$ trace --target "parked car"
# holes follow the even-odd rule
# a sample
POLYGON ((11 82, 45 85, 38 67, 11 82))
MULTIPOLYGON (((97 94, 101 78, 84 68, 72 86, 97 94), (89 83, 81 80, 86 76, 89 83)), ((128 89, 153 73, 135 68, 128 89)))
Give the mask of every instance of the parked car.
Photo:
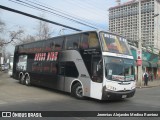
POLYGON ((4 64, 1 64, 0 66, 0 70, 2 71, 6 70, 4 68, 4 64))
POLYGON ((9 68, 9 64, 5 63, 7 64, 1 64, 0 69, 2 71, 8 70, 9 68))
POLYGON ((9 68, 9 64, 7 63, 5 64, 4 65, 4 70, 8 70, 9 68))

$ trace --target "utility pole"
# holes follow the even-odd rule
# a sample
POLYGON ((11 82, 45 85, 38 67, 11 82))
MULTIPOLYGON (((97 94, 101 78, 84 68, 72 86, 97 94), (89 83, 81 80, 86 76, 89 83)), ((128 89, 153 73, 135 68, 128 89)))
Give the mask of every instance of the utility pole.
MULTIPOLYGON (((139 61, 140 59, 141 63, 138 67, 138 81, 137 81, 139 86, 142 86, 142 45, 141 34, 141 0, 139 0, 139 39, 138 46, 139 58, 140 56, 139 61)), ((137 60, 138 60, 138 59, 137 59, 137 60)))

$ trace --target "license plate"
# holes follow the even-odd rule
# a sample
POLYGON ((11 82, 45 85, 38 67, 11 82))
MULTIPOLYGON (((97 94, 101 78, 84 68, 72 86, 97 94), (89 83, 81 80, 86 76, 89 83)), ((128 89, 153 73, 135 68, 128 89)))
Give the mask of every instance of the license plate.
POLYGON ((126 95, 122 95, 122 98, 126 98, 128 96, 126 95))

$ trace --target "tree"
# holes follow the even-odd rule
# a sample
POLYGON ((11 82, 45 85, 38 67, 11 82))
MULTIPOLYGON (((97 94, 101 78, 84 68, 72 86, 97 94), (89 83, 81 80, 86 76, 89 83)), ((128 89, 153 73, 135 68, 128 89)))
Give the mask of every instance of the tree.
POLYGON ((20 27, 19 30, 15 31, 11 31, 10 34, 10 40, 4 43, 3 44, 3 45, 8 44, 13 42, 16 43, 16 41, 22 40, 21 39, 23 32, 24 34, 24 29, 23 31, 20 27))
MULTIPOLYGON (((36 35, 38 40, 43 40, 51 37, 51 32, 52 34, 51 30, 51 26, 50 28, 49 23, 43 21, 39 21, 37 28, 37 35, 36 35)), ((45 18, 44 15, 41 15, 42 18, 45 18)))
MULTIPOLYGON (((5 27, 5 23, 0 19, 0 33, 2 34, 4 31, 5 27)), ((0 37, 0 44, 5 40, 0 37)))
POLYGON ((0 20, 0 32, 2 33, 4 29, 5 25, 5 23, 4 22, 0 20))
POLYGON ((2 33, 3 32, 5 27, 5 23, 0 19, 0 33, 2 33))
MULTIPOLYGON (((4 50, 3 44, 5 40, 3 38, 2 39, 0 35, 0 58, 3 54, 3 48, 4 50)), ((5 24, 0 18, 0 34, 2 34, 5 28, 5 24)))
POLYGON ((27 35, 23 36, 21 39, 20 37, 16 44, 23 44, 32 42, 36 41, 36 37, 31 35, 27 35))
POLYGON ((10 56, 14 55, 12 54, 11 53, 7 51, 5 55, 6 60, 10 58, 10 56))

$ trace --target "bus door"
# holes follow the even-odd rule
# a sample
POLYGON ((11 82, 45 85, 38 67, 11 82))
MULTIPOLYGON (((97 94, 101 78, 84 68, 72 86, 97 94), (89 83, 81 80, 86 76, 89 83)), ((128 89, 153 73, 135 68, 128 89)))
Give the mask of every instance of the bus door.
POLYGON ((91 80, 92 78, 91 85, 91 97, 98 99, 101 99, 102 95, 102 90, 103 86, 102 82, 103 84, 103 61, 101 57, 97 56, 93 55, 95 56, 92 56, 92 60, 91 64, 92 62, 91 69, 91 80))
POLYGON ((79 74, 75 64, 73 61, 64 61, 66 62, 61 62, 59 65, 59 70, 58 81, 58 85, 61 90, 68 92, 70 92, 70 86, 74 79, 77 79, 79 74))
POLYGON ((56 84, 56 88, 60 90, 63 90, 64 92, 65 82, 65 62, 60 62, 58 65, 58 76, 56 84))

